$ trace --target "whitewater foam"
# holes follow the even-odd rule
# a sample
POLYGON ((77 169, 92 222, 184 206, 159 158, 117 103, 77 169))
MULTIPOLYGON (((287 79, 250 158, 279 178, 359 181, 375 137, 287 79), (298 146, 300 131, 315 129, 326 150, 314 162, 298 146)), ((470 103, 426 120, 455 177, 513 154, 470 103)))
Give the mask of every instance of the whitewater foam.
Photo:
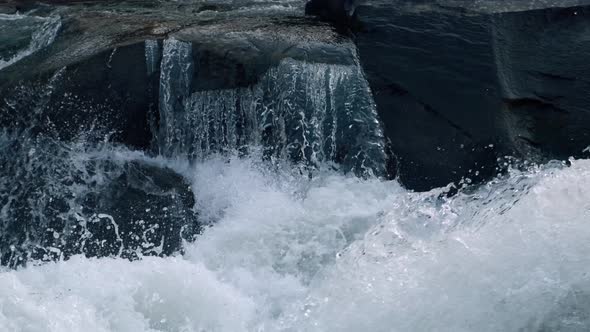
POLYGON ((178 164, 170 164, 190 178, 202 220, 213 224, 194 244, 185 244, 186 253, 183 257, 149 258, 134 262, 116 259, 75 259, 0 273, 0 325, 11 331, 424 331, 583 331, 589 329, 590 281, 587 271, 590 261, 590 160, 573 161, 570 167, 554 164, 525 172, 516 171, 479 188, 445 199, 445 187, 426 193, 410 193, 394 181, 358 178, 322 171, 311 178, 283 165, 269 165, 257 158, 242 159, 212 158, 191 168, 178 164))

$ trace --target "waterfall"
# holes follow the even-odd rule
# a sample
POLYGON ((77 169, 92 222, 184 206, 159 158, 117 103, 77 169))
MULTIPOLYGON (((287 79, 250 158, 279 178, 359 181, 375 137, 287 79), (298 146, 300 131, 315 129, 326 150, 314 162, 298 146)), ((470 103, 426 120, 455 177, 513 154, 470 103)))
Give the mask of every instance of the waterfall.
POLYGON ((155 73, 158 69, 158 61, 160 57, 160 48, 157 40, 145 40, 145 55, 147 71, 148 77, 155 73))
POLYGON ((160 82, 160 117, 159 150, 160 154, 167 156, 171 156, 176 154, 178 150, 185 150, 184 146, 185 142, 181 139, 185 131, 189 129, 183 122, 185 115, 183 104, 183 100, 188 97, 193 74, 192 46, 190 43, 179 41, 175 39, 169 39, 164 41, 161 65, 160 82))
POLYGON ((191 44, 173 39, 164 40, 160 80, 160 136, 157 141, 160 154, 170 157, 182 155, 194 160, 202 160, 212 154, 233 151, 247 152, 251 148, 261 148, 266 157, 290 160, 297 163, 314 166, 326 163, 338 165, 347 173, 385 175, 386 154, 384 147, 384 138, 371 92, 360 66, 317 63, 310 63, 288 58, 266 72, 256 84, 246 87, 218 90, 191 91, 193 60, 191 44))

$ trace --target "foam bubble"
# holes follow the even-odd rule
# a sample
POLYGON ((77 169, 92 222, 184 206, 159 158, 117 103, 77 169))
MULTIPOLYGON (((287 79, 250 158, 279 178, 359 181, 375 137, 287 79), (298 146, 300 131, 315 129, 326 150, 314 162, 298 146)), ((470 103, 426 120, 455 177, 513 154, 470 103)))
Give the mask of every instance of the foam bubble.
POLYGON ((590 328, 590 282, 587 271, 590 261, 590 160, 572 161, 572 167, 551 165, 527 172, 514 172, 509 176, 451 198, 441 198, 444 188, 425 193, 406 192, 396 181, 366 180, 325 172, 310 178, 281 165, 274 167, 249 159, 214 158, 183 172, 191 179, 201 217, 214 224, 193 244, 186 244, 186 256, 162 258, 148 257, 140 261, 75 258, 71 260, 0 273, 0 325, 11 331, 433 331, 536 331, 540 330, 581 331, 590 328))
POLYGON ((218 280, 214 274, 198 263, 172 257, 165 259, 149 257, 134 263, 122 260, 106 259, 99 260, 76 257, 67 262, 56 264, 48 264, 15 272, 0 274, 0 325, 11 331, 243 331, 255 312, 254 303, 238 290, 218 280))

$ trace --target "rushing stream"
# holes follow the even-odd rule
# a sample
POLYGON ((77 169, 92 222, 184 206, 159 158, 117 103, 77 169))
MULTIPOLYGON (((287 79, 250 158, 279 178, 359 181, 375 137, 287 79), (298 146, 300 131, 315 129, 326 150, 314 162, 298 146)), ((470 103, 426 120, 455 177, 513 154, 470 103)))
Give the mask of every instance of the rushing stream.
MULTIPOLYGON (((38 7, 26 13, 0 14, 0 60, 0 332, 115 332, 379 331, 589 331, 590 327, 590 165, 589 147, 563 162, 540 157, 543 151, 530 124, 519 118, 523 106, 551 114, 557 125, 587 100, 586 96, 525 97, 529 85, 513 88, 525 80, 513 68, 526 58, 512 34, 512 18, 494 14, 555 7, 550 1, 532 1, 528 7, 507 1, 501 8, 482 1, 423 1, 399 16, 411 22, 423 12, 468 20, 475 26, 494 23, 496 29, 480 29, 492 35, 490 44, 444 35, 489 51, 489 59, 469 66, 499 71, 481 76, 499 80, 498 96, 488 90, 496 83, 485 82, 485 100, 506 94, 500 119, 511 122, 509 130, 482 142, 467 124, 454 121, 387 79, 366 70, 361 47, 371 42, 360 34, 357 48, 352 37, 323 21, 303 17, 304 1, 156 1, 38 7), (430 145, 423 132, 454 129, 446 138, 462 153, 480 153, 488 158, 451 169, 460 181, 425 191, 412 190, 400 179, 415 167, 411 153, 396 155, 396 144, 430 145), (422 133, 402 140, 392 139, 386 122, 400 115, 410 120, 414 112, 426 115, 423 122, 412 122, 422 133), (496 139, 519 134, 519 149, 496 149, 496 139), (471 12, 463 16, 448 13, 457 6, 471 12)), ((557 90, 578 79, 535 72, 535 85, 550 90, 543 80, 552 80, 557 90)), ((427 163, 444 165, 448 161, 431 154, 427 163)), ((364 33, 381 33, 386 30, 357 27, 364 33)), ((589 83, 580 78, 574 87, 582 89, 589 83)), ((400 54, 418 50, 400 46, 400 54)), ((346 10, 352 12, 354 1, 346 1, 346 10)), ((586 26, 578 24, 573 38, 586 26)))
POLYGON ((47 264, 1 273, 0 324, 10 331, 39 331, 50 325, 53 331, 382 331, 584 331, 590 326, 587 309, 590 304, 590 278, 587 271, 590 240, 590 162, 573 160, 571 167, 552 165, 524 172, 515 171, 476 190, 445 199, 439 197, 444 188, 425 193, 410 193, 394 181, 366 180, 330 172, 322 173, 310 180, 286 167, 270 167, 257 159, 215 158, 189 166, 176 162, 159 161, 179 170, 191 183, 201 217, 216 225, 207 229, 194 244, 186 244, 186 255, 129 262, 122 259, 89 259, 78 256, 64 262, 47 264))

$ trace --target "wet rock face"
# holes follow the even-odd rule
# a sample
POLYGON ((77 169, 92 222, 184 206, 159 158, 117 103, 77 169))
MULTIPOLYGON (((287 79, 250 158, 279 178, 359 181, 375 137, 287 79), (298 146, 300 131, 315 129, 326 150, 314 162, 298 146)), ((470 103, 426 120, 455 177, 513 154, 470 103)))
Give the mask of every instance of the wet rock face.
POLYGON ((387 136, 391 141, 393 150, 399 159, 399 176, 403 184, 414 189, 425 190, 459 180, 463 177, 481 178, 495 174, 496 158, 502 155, 504 146, 499 146, 504 134, 499 111, 501 105, 496 79, 491 40, 482 17, 466 17, 454 12, 421 11, 384 5, 380 6, 358 6, 356 16, 362 28, 355 36, 362 63, 374 93, 380 116, 385 125, 387 136))
POLYGON ((13 14, 17 12, 17 8, 16 7, 9 4, 0 4, 0 14, 13 14))
POLYGON ((49 135, 63 141, 72 141, 84 135, 86 139, 99 141, 107 139, 113 142, 123 143, 134 148, 145 149, 149 148, 152 138, 149 126, 155 115, 154 102, 155 97, 144 61, 136 61, 144 56, 143 44, 125 47, 117 48, 99 53, 84 61, 76 63, 53 72, 39 73, 32 75, 30 81, 22 81, 18 84, 6 86, 2 92, 5 97, 0 106, 0 124, 14 128, 32 128, 34 132, 49 135))
POLYGON ((391 140, 393 152, 399 157, 399 177, 407 187, 424 190, 466 177, 483 179, 496 173, 497 158, 506 155, 542 162, 550 159, 581 155, 590 142, 588 86, 590 62, 586 61, 590 47, 584 31, 588 31, 588 1, 467 1, 427 0, 421 1, 383 1, 357 2, 354 14, 343 21, 346 1, 311 1, 309 7, 322 8, 321 16, 353 31, 363 67, 370 83, 387 136, 391 140))
POLYGON ((46 261, 57 259, 66 259, 72 255, 83 254, 89 257, 117 256, 133 259, 143 255, 169 255, 179 251, 183 240, 192 240, 201 230, 194 210, 194 198, 188 183, 176 172, 160 165, 141 155, 135 155, 127 149, 118 150, 109 145, 97 146, 83 142, 69 144, 41 135, 35 136, 25 132, 3 131, 0 135, 0 213, 2 222, 0 226, 0 264, 14 267, 24 264, 29 260, 46 261))
POLYGON ((357 0, 312 0, 307 2, 305 10, 306 14, 318 16, 336 23, 339 25, 346 25, 350 23, 350 19, 354 12, 357 0))
POLYGON ((95 237, 92 248, 87 248, 85 254, 92 256, 119 255, 132 258, 138 255, 171 255, 180 249, 183 241, 192 241, 200 231, 200 226, 197 220, 197 215, 192 209, 195 203, 190 186, 183 177, 169 169, 136 161, 125 165, 122 173, 105 187, 104 194, 94 198, 98 208, 103 211, 109 211, 109 215, 96 215, 99 220, 93 220, 95 231, 90 231, 95 237), (108 243, 119 243, 119 247, 105 249, 101 244, 100 240, 109 234, 118 238, 111 239, 108 243), (108 224, 110 222, 123 221, 117 225, 119 235, 112 231, 108 224))
POLYGON ((590 62, 585 60, 590 58, 590 41, 587 36, 590 26, 590 6, 555 9, 546 9, 529 12, 506 13, 494 16, 493 34, 498 75, 501 86, 507 126, 517 148, 525 153, 538 153, 548 158, 564 159, 571 156, 580 157, 590 141, 590 96, 587 92, 590 88, 590 62))

